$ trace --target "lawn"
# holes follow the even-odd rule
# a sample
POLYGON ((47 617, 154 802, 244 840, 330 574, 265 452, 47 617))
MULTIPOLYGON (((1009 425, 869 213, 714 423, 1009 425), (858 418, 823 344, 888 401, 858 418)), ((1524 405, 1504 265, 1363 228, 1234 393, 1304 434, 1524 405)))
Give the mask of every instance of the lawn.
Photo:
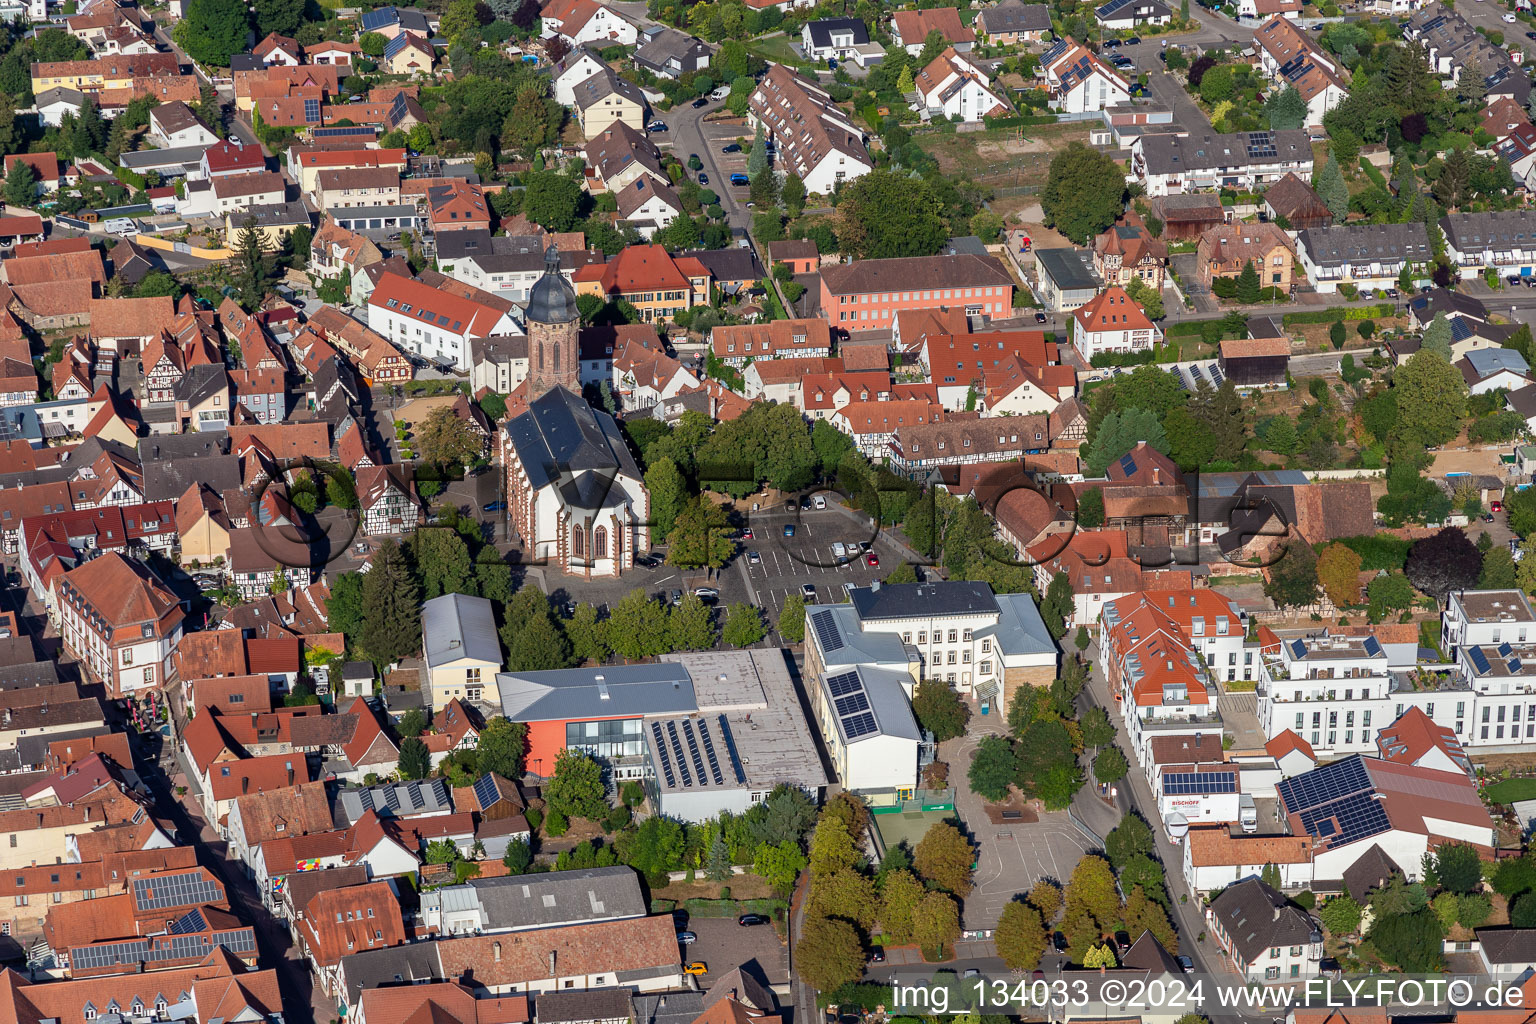
POLYGON ((1519 801, 1536 799, 1536 778, 1511 778, 1494 783, 1486 787, 1484 791, 1488 799, 1496 803, 1509 804, 1519 801))
POLYGON ((750 52, 769 61, 797 66, 803 65, 805 61, 793 48, 788 37, 781 34, 775 36, 756 39, 748 43, 747 47, 750 52))

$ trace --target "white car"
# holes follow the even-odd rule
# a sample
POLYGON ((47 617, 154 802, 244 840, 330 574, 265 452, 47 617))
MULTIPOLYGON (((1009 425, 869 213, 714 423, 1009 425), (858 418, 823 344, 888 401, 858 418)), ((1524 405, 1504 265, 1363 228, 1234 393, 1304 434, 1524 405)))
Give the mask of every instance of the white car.
POLYGON ((813 507, 817 510, 825 510, 827 506, 825 497, 819 494, 813 497, 813 507))
POLYGON ((1517 22, 1517 18, 1513 13, 1508 13, 1503 16, 1502 20, 1506 23, 1513 24, 1517 22))

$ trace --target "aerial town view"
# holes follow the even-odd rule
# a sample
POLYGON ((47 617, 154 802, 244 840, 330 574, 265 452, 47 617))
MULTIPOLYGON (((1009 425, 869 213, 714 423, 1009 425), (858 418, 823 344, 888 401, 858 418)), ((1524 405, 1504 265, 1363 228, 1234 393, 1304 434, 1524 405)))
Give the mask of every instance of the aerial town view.
POLYGON ((1536 1010, 1536 110, 1532 0, 593 0, 0 0, 0 1024, 940 1024, 1532 1024, 1536 1010))

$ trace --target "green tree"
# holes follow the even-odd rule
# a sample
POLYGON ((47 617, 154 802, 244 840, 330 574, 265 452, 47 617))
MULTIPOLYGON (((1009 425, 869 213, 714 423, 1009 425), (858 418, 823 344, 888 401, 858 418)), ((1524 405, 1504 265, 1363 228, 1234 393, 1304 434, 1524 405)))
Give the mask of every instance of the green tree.
POLYGON ((654 536, 668 537, 672 534, 678 516, 688 501, 687 484, 673 459, 661 457, 647 467, 645 474, 646 487, 650 497, 651 524, 654 536))
POLYGON ((548 171, 535 171, 525 173, 526 187, 524 191, 523 212, 529 219, 550 231, 562 232, 571 230, 577 223, 582 194, 580 184, 569 176, 548 171))
POLYGON ((1017 758, 1012 743, 1005 737, 993 735, 984 738, 977 747, 968 772, 968 778, 972 791, 992 802, 999 802, 1007 798, 1017 771, 1017 758))
POLYGON ((884 876, 881 886, 882 905, 879 920, 889 945, 905 945, 912 941, 913 915, 925 892, 923 885, 909 870, 892 870, 884 876))
POLYGON ((502 860, 512 876, 521 875, 527 873, 533 864, 533 853, 528 843, 522 840, 512 840, 508 844, 502 860))
POLYGON ((1491 879, 1492 889, 1510 900, 1528 892, 1536 891, 1536 862, 1529 856, 1507 858, 1499 861, 1491 879))
POLYGON ((930 891, 924 895, 913 911, 913 940, 928 954, 947 952, 949 948, 960 936, 959 908, 954 898, 944 892, 930 891))
POLYGON ((421 780, 427 777, 431 770, 430 754, 424 742, 418 737, 408 737, 401 742, 399 750, 398 771, 401 778, 407 780, 421 780))
POLYGON ((231 55, 244 51, 249 30, 249 16, 244 0, 191 0, 186 7, 186 14, 176 25, 172 33, 175 40, 191 58, 204 66, 222 68, 229 68, 231 55))
POLYGON ((817 880, 811 891, 810 912, 815 915, 844 918, 866 931, 873 927, 879 915, 881 903, 873 881, 852 868, 845 868, 829 876, 817 880))
POLYGON ((377 32, 365 32, 358 39, 358 44, 363 54, 375 59, 382 57, 389 41, 387 37, 377 32))
POLYGON ((1108 863, 1095 855, 1087 855, 1080 860, 1073 871, 1064 893, 1067 914, 1070 919, 1076 909, 1086 914, 1099 928, 1100 935, 1118 920, 1121 907, 1114 876, 1108 863))
POLYGON ((945 821, 932 825, 914 850, 913 864, 918 874, 926 881, 963 899, 972 888, 972 865, 975 861, 975 848, 955 826, 945 821))
POLYGON ((415 447, 422 462, 441 467, 468 465, 483 454, 483 442, 470 425, 468 420, 460 418, 451 407, 444 405, 432 410, 416 432, 415 447))
POLYGON ((865 259, 924 256, 937 253, 949 235, 949 227, 943 215, 944 203, 939 195, 927 182, 890 171, 878 170, 859 177, 842 188, 838 205, 839 220, 838 241, 842 253, 865 259))
POLYGON ((178 297, 181 293, 181 285, 171 274, 160 271, 151 271, 135 287, 133 293, 135 297, 143 298, 152 297, 178 297))
POLYGON ((635 829, 621 832, 614 847, 620 860, 642 874, 655 886, 663 885, 669 871, 679 869, 682 865, 685 846, 685 833, 683 825, 678 821, 658 814, 649 817, 635 829))
POLYGON ((799 873, 807 868, 808 862, 798 843, 792 840, 786 840, 774 845, 764 843, 758 846, 753 858, 753 871, 767 883, 780 897, 787 897, 792 892, 799 873))
POLYGON ((1332 897, 1322 906, 1319 916, 1322 922, 1334 936, 1351 935, 1358 931, 1362 916, 1362 908, 1354 899, 1346 895, 1332 897))
POLYGON ((745 648, 762 640, 766 635, 766 628, 764 624, 761 610, 755 606, 742 602, 731 604, 727 612, 726 619, 721 632, 721 640, 730 647, 745 648))
POLYGON ((544 671, 570 667, 572 661, 570 643, 546 607, 541 613, 532 617, 507 641, 508 653, 508 670, 514 672, 544 671))
POLYGON ((1310 545, 1298 538, 1286 542, 1277 561, 1269 567, 1269 577, 1263 585, 1264 593, 1280 607, 1297 608, 1313 604, 1317 598, 1318 583, 1317 574, 1317 556, 1310 545))
POLYGON ((1247 260, 1237 279, 1237 302, 1244 304, 1253 304, 1258 302, 1262 295, 1260 279, 1252 260, 1247 260))
POLYGON ((1317 578, 1324 591, 1335 606, 1341 609, 1359 603, 1359 578, 1362 562, 1361 556, 1345 545, 1336 542, 1323 549, 1318 557, 1315 569, 1317 578))
POLYGON ((33 205, 36 199, 36 185, 37 177, 33 168, 25 161, 17 160, 6 175, 3 193, 7 204, 15 206, 29 207, 33 205))
POLYGON ((1434 852, 1435 868, 1443 888, 1456 893, 1471 893, 1479 887, 1482 881, 1481 860, 1475 848, 1467 844, 1447 842, 1436 847, 1434 852))
POLYGON ((1313 187, 1338 222, 1343 223, 1349 209, 1349 199, 1348 188, 1337 160, 1331 154, 1313 183, 1313 187))
POLYGON ((1074 601, 1070 578, 1066 572, 1057 572, 1051 579, 1040 605, 1040 614, 1048 630, 1054 639, 1058 640, 1065 634, 1068 620, 1074 613, 1074 601))
POLYGON ((290 36, 298 30, 304 19, 304 0, 255 0, 253 7, 257 35, 264 37, 271 33, 290 36))
POLYGON ((430 600, 445 594, 464 594, 476 596, 474 565, 463 537, 456 531, 446 528, 423 528, 414 533, 411 540, 415 563, 419 568, 423 599, 430 600))
POLYGON ((1286 88, 1272 92, 1264 104, 1264 112, 1271 130, 1293 130, 1305 127, 1308 111, 1306 102, 1294 86, 1287 86, 1286 88))
POLYGON ((642 590, 635 590, 619 601, 612 609, 604 631, 607 644, 618 656, 627 660, 637 660, 666 653, 667 627, 667 613, 659 601, 648 598, 642 590))
POLYGON ((813 878, 825 877, 852 866, 857 861, 858 853, 851 835, 843 820, 833 815, 823 814, 818 822, 810 844, 809 865, 813 878))
POLYGON ((1103 525, 1105 514, 1105 509, 1102 491, 1099 487, 1090 487, 1078 497, 1076 516, 1077 525, 1086 529, 1096 529, 1103 525))
POLYGON ((1160 320, 1164 318, 1166 313, 1161 294, 1139 278, 1133 278, 1125 289, 1128 297, 1138 304, 1149 319, 1160 320))
POLYGON ((930 676, 917 683, 912 702, 912 710, 920 726, 932 733, 939 743, 963 735, 970 718, 970 710, 963 699, 943 680, 930 676))
POLYGON ((668 623, 669 642, 672 650, 693 651, 711 650, 715 645, 717 639, 711 610, 696 594, 689 593, 670 611, 668 623))
POLYGON ((237 269, 237 279, 241 294, 241 304, 248 310, 254 310, 266 296, 272 276, 272 261, 266 249, 263 235, 257 230, 255 218, 247 216, 236 236, 234 264, 237 269))
POLYGON ((498 715, 491 718, 479 734, 476 750, 476 766, 484 773, 494 773, 510 780, 520 778, 524 773, 527 727, 525 723, 512 722, 503 716, 498 715))
POLYGON ((857 979, 863 972, 865 965, 864 951, 854 926, 845 920, 810 916, 804 923, 797 945, 796 968, 801 979, 814 990, 832 991, 857 979))
POLYGON ((485 545, 475 559, 474 570, 478 595, 503 605, 511 599, 513 593, 511 583, 511 569, 499 552, 491 545, 485 545))
POLYGON ((606 788, 603 782, 601 766, 589 755, 570 748, 562 748, 559 752, 552 774, 543 788, 547 809, 552 813, 557 812, 568 817, 580 817, 595 821, 600 820, 607 812, 606 788))
POLYGON ((1125 777, 1128 771, 1128 764, 1125 756, 1118 747, 1112 746, 1106 748, 1098 754, 1093 763, 1093 773, 1100 783, 1110 784, 1114 783, 1125 777))
POLYGON ((1104 708, 1095 706, 1085 711, 1080 718, 1080 728, 1083 744, 1088 747, 1102 747, 1114 742, 1116 734, 1115 728, 1104 708))
POLYGON ((799 643, 803 641, 805 632, 805 615, 806 607, 803 595, 792 592, 786 596, 778 619, 777 626, 780 636, 785 643, 799 643))
POLYGON ((1447 362, 1452 360, 1452 327, 1443 312, 1437 314, 1423 332, 1420 346, 1439 355, 1447 362))
POLYGON ((1442 944, 1444 932, 1432 910, 1426 906, 1404 914, 1374 915, 1369 936, 1371 943, 1386 962, 1411 973, 1437 973, 1443 965, 1442 944))
POLYGON ((362 647, 377 665, 390 665, 421 650, 421 633, 419 587, 402 550, 396 540, 388 539, 382 543, 362 581, 360 637, 362 647))
POLYGON ((1411 425, 1425 445, 1441 445, 1455 437, 1466 414, 1465 382, 1461 374, 1436 352, 1420 349, 1396 372, 1392 383, 1401 422, 1411 425))
POLYGON ((1479 589, 1512 589, 1516 587, 1518 578, 1517 572, 1518 568, 1511 552, 1504 546, 1495 546, 1483 554, 1480 578, 1478 584, 1479 589))
POLYGON ((1106 838, 1105 849, 1111 865, 1122 870, 1137 855, 1147 856, 1155 853, 1155 844, 1152 832, 1146 821, 1134 814, 1127 814, 1106 838))
POLYGON ((1057 151, 1051 162, 1047 182, 1041 194, 1041 203, 1047 222, 1076 244, 1084 245, 1115 222, 1123 212, 1126 191, 1125 172, 1122 166, 1112 158, 1079 142, 1073 142, 1064 149, 1057 151))
MULTIPOLYGON (((1165 455, 1172 449, 1161 421, 1165 411, 1131 406, 1123 410, 1115 409, 1104 415, 1091 439, 1085 459, 1087 474, 1093 477, 1102 477, 1110 464, 1129 452, 1142 441, 1165 455)), ((1161 370, 1152 370, 1163 377, 1169 376, 1161 370)))
POLYGON ((731 538, 731 528, 724 508, 701 495, 689 499, 675 515, 673 528, 668 535, 669 548, 667 558, 668 564, 687 569, 707 567, 718 568, 723 567, 734 553, 736 545, 731 538))
POLYGON ((756 176, 769 166, 766 148, 766 136, 763 124, 759 123, 750 149, 747 170, 749 178, 756 176))

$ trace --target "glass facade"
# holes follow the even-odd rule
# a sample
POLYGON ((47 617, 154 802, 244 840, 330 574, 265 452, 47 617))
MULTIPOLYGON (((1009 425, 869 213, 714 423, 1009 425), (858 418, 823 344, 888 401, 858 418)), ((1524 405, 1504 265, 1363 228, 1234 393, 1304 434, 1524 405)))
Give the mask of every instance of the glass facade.
POLYGON ((645 747, 642 731, 642 721, 638 718, 628 719, 576 722, 567 722, 566 747, 584 751, 599 759, 614 759, 643 756, 645 747))

